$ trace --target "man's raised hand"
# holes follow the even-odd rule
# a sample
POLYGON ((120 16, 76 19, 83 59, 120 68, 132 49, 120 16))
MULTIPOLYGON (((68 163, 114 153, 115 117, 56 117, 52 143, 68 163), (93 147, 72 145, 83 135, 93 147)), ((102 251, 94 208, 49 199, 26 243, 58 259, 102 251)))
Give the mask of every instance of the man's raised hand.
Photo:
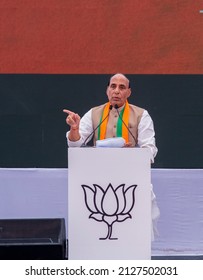
POLYGON ((71 128, 72 129, 74 130, 79 129, 80 120, 80 116, 78 114, 66 109, 63 110, 64 113, 68 114, 67 119, 66 117, 66 122, 71 128))

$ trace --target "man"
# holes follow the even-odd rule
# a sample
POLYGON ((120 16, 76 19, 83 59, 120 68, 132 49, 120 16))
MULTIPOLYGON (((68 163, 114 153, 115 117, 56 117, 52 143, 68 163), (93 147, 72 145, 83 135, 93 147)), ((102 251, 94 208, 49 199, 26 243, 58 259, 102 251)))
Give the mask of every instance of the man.
MULTIPOLYGON (((124 137, 125 143, 124 147, 132 147, 149 148, 151 152, 151 162, 153 163, 157 152, 157 148, 155 142, 155 133, 152 119, 146 110, 134 105, 128 103, 128 99, 131 94, 130 82, 125 75, 119 73, 111 76, 106 92, 109 102, 105 104, 90 109, 82 118, 77 114, 69 110, 64 109, 63 111, 68 114, 66 122, 70 127, 70 129, 67 133, 67 141, 69 147, 79 147, 88 143, 93 136, 94 145, 97 140, 102 140, 108 138, 124 137)), ((156 204, 156 198, 152 190, 152 217, 153 221, 159 217, 159 210, 156 204)))
POLYGON ((62 110, 69 115, 66 119, 67 124, 70 126, 70 130, 67 134, 68 147, 80 147, 86 140, 88 142, 92 139, 88 138, 91 133, 98 125, 105 116, 109 113, 107 122, 105 127, 105 122, 96 130, 93 136, 94 138, 94 143, 99 139, 115 137, 124 137, 126 142, 124 146, 129 147, 137 146, 142 148, 147 147, 151 150, 151 161, 154 162, 154 159, 157 153, 157 148, 155 144, 155 137, 153 122, 147 111, 143 109, 128 103, 127 100, 131 94, 130 81, 122 74, 115 74, 110 80, 106 92, 109 102, 107 103, 91 109, 80 119, 80 115, 68 110, 62 110), (124 123, 128 125, 127 132, 125 125, 124 125, 119 117, 118 112, 123 119, 124 123), (109 110, 110 105, 112 105, 112 109, 109 110))

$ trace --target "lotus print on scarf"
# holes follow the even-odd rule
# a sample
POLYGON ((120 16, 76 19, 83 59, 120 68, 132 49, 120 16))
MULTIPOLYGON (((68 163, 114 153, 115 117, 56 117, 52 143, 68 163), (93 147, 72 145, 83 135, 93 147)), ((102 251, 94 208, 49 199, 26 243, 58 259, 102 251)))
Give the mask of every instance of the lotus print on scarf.
POLYGON ((83 184, 82 187, 84 191, 85 201, 86 207, 91 213, 89 217, 99 222, 103 222, 107 224, 108 230, 106 237, 99 238, 100 240, 113 239, 119 239, 117 238, 112 238, 112 227, 115 222, 123 222, 127 219, 132 217, 130 213, 134 206, 135 200, 135 190, 138 185, 132 185, 125 189, 125 184, 121 184, 114 190, 111 183, 110 183, 105 191, 102 187, 96 184, 93 184, 93 187, 88 186, 83 184))

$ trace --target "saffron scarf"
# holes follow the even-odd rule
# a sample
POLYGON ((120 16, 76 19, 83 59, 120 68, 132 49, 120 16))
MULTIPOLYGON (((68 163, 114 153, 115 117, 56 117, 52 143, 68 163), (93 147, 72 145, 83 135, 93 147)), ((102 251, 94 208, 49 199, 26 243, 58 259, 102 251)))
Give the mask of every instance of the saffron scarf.
MULTIPOLYGON (((121 118, 118 118, 117 125, 116 137, 123 137, 127 143, 129 142, 128 129, 127 129, 129 121, 129 114, 130 110, 129 107, 129 103, 126 101, 124 108, 121 110, 120 115, 121 118), (125 122, 126 126, 124 124, 125 122), (122 121, 123 119, 123 123, 122 121)), ((108 120, 109 119, 105 117, 109 114, 109 110, 110 102, 109 102, 105 105, 100 121, 101 125, 99 126, 98 131, 98 140, 102 140, 105 139, 106 132, 108 120)))

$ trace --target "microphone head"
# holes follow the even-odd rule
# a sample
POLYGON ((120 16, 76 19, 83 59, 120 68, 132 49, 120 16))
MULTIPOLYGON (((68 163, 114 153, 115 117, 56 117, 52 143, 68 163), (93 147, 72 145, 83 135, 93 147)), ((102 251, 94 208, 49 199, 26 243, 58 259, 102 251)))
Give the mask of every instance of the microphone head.
POLYGON ((113 106, 111 104, 109 107, 109 110, 112 110, 113 106))
POLYGON ((119 108, 117 104, 115 104, 114 107, 116 109, 118 109, 119 108))

